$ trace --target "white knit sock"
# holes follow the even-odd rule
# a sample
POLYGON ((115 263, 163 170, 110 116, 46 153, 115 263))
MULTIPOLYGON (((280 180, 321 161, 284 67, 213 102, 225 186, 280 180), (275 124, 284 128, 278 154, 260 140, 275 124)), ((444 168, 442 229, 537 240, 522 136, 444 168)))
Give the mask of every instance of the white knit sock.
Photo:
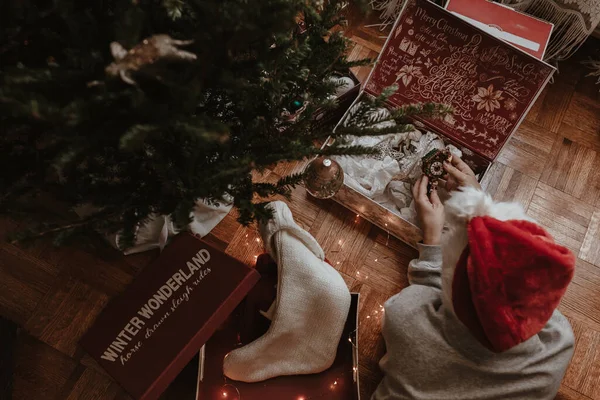
POLYGON ((278 269, 278 281, 277 296, 271 325, 266 334, 253 342, 228 354, 224 361, 224 374, 231 379, 246 382, 257 382, 278 376, 317 373, 323 371, 331 366, 335 358, 338 345, 349 310, 351 297, 344 280, 336 270, 325 262, 323 251, 314 238, 294 222, 291 212, 284 202, 273 202, 274 218, 261 228, 261 233, 268 252, 277 263, 278 269))

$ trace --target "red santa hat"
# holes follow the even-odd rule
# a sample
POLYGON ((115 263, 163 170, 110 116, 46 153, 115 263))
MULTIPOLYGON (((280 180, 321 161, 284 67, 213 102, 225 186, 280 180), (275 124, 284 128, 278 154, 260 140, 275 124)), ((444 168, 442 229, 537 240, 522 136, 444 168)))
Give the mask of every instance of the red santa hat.
POLYGON ((556 244, 546 231, 526 217, 521 207, 513 203, 495 203, 482 192, 470 189, 449 200, 450 213, 457 223, 466 224, 467 244, 455 265, 451 282, 451 300, 454 311, 459 319, 483 345, 495 352, 501 352, 511 348, 539 333, 551 317, 573 276, 576 257, 567 249, 556 244), (513 219, 521 212, 524 219, 513 219))

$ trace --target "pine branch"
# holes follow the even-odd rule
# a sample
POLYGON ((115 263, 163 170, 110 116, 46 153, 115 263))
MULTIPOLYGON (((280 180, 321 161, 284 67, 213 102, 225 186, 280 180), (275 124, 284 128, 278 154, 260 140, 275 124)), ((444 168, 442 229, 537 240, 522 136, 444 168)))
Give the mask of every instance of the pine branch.
POLYGON ((304 177, 304 173, 295 173, 297 174, 293 174, 280 178, 280 179, 277 183, 277 187, 280 188, 288 188, 293 187, 298 184, 301 183, 304 177))
POLYGON ((367 155, 378 154, 377 149, 364 147, 365 146, 343 146, 334 144, 334 145, 325 147, 318 152, 319 155, 330 156, 350 156, 367 155))
POLYGON ((162 5, 166 10, 169 16, 172 20, 176 20, 182 17, 184 11, 185 3, 183 0, 163 0, 162 5))
POLYGON ((71 232, 76 229, 92 225, 92 224, 103 219, 109 219, 117 214, 101 211, 93 215, 72 223, 65 224, 42 230, 27 230, 19 232, 15 235, 15 238, 11 240, 11 244, 15 244, 22 241, 28 240, 32 240, 50 235, 55 235, 59 233, 64 233, 71 232))
POLYGON ((274 184, 268 183, 254 183, 253 186, 253 192, 254 192, 259 196, 264 198, 272 195, 277 192, 278 188, 278 186, 274 184))
POLYGON ((391 111, 391 116, 394 120, 401 121, 406 121, 409 117, 418 116, 422 118, 428 118, 433 119, 438 118, 442 118, 449 114, 453 113, 453 109, 450 105, 427 102, 429 103, 415 104, 410 104, 396 108, 391 111))
POLYGON ((340 135, 363 136, 376 136, 388 134, 394 134, 410 132, 416 129, 413 124, 404 124, 400 125, 396 125, 387 127, 364 128, 353 126, 341 126, 337 128, 336 134, 340 135))

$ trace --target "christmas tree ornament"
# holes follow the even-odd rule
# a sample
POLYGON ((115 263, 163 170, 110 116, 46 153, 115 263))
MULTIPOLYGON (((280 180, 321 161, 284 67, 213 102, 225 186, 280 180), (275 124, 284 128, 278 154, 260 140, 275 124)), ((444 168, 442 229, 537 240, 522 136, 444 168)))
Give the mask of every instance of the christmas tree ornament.
POLYGON ((304 172, 304 185, 309 194, 317 198, 324 199, 333 197, 339 190, 342 186, 344 181, 344 173, 342 168, 338 162, 326 157, 322 156, 316 158, 308 164, 304 172))
POLYGON ((278 201, 269 205, 273 213, 273 218, 266 223, 260 225, 261 237, 268 253, 276 262, 278 270, 277 274, 278 284, 272 322, 266 334, 249 344, 231 352, 225 357, 223 367, 224 374, 230 379, 246 382, 259 382, 276 376, 310 374, 322 372, 331 366, 335 359, 338 347, 350 306, 351 298, 349 291, 342 277, 333 267, 326 263, 324 253, 321 247, 309 233, 297 225, 288 206, 284 202, 278 201))
POLYGON ((428 195, 438 186, 439 180, 445 175, 445 171, 443 167, 444 162, 452 162, 452 155, 450 151, 446 149, 442 150, 437 149, 433 149, 422 158, 422 171, 429 179, 427 193, 428 195))
POLYGON ((295 30, 296 34, 301 35, 307 32, 307 26, 303 16, 302 15, 298 15, 297 17, 296 15, 296 25, 297 25, 295 30))
POLYGON ((119 76, 124 82, 133 85, 137 85, 132 77, 132 73, 139 71, 144 67, 154 64, 159 61, 175 62, 180 61, 193 61, 198 58, 195 54, 177 48, 177 46, 185 46, 193 43, 193 40, 176 40, 165 34, 154 35, 146 39, 128 51, 123 46, 116 42, 112 42, 110 46, 111 53, 116 60, 105 69, 107 75, 113 77, 119 76))
POLYGON ((398 145, 394 146, 394 144, 389 140, 386 141, 382 141, 378 144, 373 147, 379 152, 373 156, 373 158, 379 160, 383 161, 387 156, 395 160, 402 160, 405 156, 404 152, 400 149, 398 145))
POLYGON ((303 101, 299 99, 294 99, 290 105, 290 110, 293 114, 294 113, 301 109, 304 103, 303 101))
POLYGON ((295 122, 299 116, 303 113, 306 108, 308 103, 299 98, 292 101, 289 106, 289 111, 288 109, 284 109, 281 115, 283 118, 289 122, 295 122))

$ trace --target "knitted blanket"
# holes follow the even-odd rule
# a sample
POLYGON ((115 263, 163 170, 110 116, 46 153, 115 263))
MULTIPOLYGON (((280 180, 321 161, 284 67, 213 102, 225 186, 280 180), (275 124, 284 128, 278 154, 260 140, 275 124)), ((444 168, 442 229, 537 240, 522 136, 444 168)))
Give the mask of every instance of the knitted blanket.
POLYGON ((600 22, 600 0, 502 0, 502 2, 518 10, 550 22, 554 24, 554 29, 545 56, 545 60, 563 60, 571 56, 585 41, 593 32, 600 22))

